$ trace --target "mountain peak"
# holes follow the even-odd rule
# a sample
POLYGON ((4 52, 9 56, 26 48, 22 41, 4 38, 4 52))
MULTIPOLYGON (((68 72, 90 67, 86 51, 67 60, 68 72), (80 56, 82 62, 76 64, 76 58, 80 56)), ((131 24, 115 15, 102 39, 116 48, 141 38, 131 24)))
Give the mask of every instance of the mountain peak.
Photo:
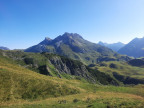
POLYGON ((138 58, 139 57, 143 57, 144 55, 144 50, 143 52, 144 44, 144 38, 134 38, 133 40, 128 43, 128 44, 121 48, 118 52, 121 54, 125 54, 129 56, 132 56, 138 58))
POLYGON ((38 44, 43 45, 45 45, 51 42, 53 40, 48 37, 44 37, 46 38, 41 42, 38 44))
POLYGON ((51 38, 47 37, 45 37, 45 40, 49 40, 47 41, 53 40, 51 38))
POLYGON ((82 36, 78 35, 80 34, 74 33, 70 33, 66 32, 61 36, 63 37, 76 38, 82 38, 82 36))
POLYGON ((98 44, 104 46, 106 46, 104 45, 106 44, 101 41, 99 41, 98 44))
POLYGON ((29 52, 47 52, 57 54, 64 56, 69 57, 72 59, 81 61, 85 63, 86 64, 92 64, 100 62, 105 60, 110 61, 115 60, 119 60, 119 59, 116 53, 111 50, 111 49, 104 47, 100 45, 95 44, 84 39, 79 34, 75 33, 69 33, 67 32, 62 35, 60 35, 56 38, 52 40, 45 40, 39 44, 29 48, 24 51, 29 52))
POLYGON ((83 40, 82 36, 78 35, 80 34, 74 33, 70 33, 66 32, 62 35, 60 35, 56 38, 53 40, 56 42, 60 41, 67 42, 70 40, 75 40, 75 41, 79 40, 83 40))

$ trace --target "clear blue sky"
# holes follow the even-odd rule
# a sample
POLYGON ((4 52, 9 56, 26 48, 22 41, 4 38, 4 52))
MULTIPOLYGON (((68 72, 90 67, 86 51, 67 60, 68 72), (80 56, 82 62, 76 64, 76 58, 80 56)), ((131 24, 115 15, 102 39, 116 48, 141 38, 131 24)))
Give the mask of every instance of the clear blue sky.
POLYGON ((101 41, 111 43, 120 41, 126 43, 136 37, 144 37, 144 0, 0 0, 0 46, 5 46, 13 49, 17 48, 22 49, 36 44, 43 40, 47 36, 53 39, 57 36, 62 34, 65 32, 70 32, 77 33, 81 35, 86 39, 90 41, 95 42, 101 41))

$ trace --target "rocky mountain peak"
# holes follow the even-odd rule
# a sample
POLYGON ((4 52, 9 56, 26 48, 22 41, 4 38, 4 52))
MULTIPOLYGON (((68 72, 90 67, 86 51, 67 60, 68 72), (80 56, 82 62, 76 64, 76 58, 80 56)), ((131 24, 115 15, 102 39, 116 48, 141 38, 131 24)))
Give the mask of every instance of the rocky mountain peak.
POLYGON ((41 42, 38 44, 42 45, 46 45, 48 44, 53 40, 48 37, 44 37, 46 38, 41 42))
POLYGON ((51 41, 52 39, 48 37, 45 37, 45 40, 51 41))
POLYGON ((67 32, 63 34, 52 40, 48 39, 46 39, 39 44, 31 47, 25 50, 25 52, 47 52, 57 54, 68 57, 75 60, 79 60, 85 63, 86 64, 96 63, 101 61, 108 60, 106 61, 114 60, 118 60, 120 59, 118 55, 117 55, 110 49, 88 41, 82 38, 79 34, 75 33, 67 33, 67 32))
POLYGON ((85 40, 82 38, 83 37, 76 33, 70 33, 66 32, 62 35, 59 35, 58 37, 53 40, 53 42, 60 42, 67 43, 71 44, 71 42, 75 42, 78 41, 79 42, 85 40))
POLYGON ((67 38, 75 39, 79 38, 83 39, 82 36, 78 35, 80 34, 74 33, 70 33, 66 32, 60 37, 67 38))

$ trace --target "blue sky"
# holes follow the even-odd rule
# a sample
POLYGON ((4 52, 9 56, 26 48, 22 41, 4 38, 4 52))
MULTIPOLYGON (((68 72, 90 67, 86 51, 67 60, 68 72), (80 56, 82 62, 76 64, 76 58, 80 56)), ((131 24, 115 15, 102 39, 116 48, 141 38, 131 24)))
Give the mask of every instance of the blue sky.
POLYGON ((53 39, 59 35, 63 34, 64 32, 77 33, 81 35, 86 39, 92 42, 96 42, 101 41, 111 43, 120 41, 126 43, 130 41, 136 37, 144 37, 144 0, 0 0, 0 46, 4 46, 8 47, 12 49, 20 49, 27 48, 38 43, 44 39, 45 37, 49 37, 53 39))

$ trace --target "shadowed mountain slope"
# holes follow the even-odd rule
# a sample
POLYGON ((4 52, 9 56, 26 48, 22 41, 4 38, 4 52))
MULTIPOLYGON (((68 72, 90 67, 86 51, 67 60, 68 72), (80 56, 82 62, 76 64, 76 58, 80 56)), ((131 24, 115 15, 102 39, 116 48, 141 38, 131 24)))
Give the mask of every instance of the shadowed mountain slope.
POLYGON ((135 58, 142 57, 144 56, 144 38, 136 38, 134 39, 126 45, 119 50, 118 53, 123 54, 130 56, 137 57, 135 58))

